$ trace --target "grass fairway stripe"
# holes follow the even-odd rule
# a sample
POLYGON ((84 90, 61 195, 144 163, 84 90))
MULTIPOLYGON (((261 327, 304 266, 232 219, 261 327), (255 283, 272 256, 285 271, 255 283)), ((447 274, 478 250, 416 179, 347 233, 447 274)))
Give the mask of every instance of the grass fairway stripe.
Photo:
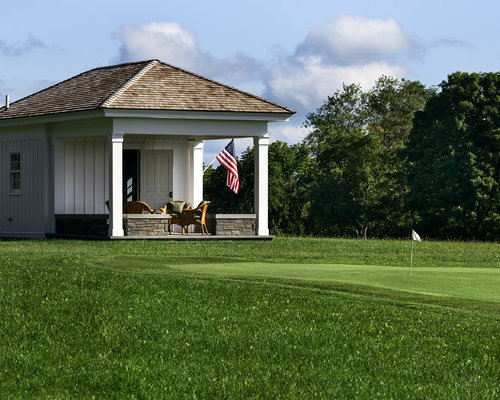
POLYGON ((485 268, 454 268, 450 267, 442 268, 420 268, 410 276, 409 271, 399 267, 333 264, 315 264, 311 265, 295 264, 240 263, 226 263, 222 264, 206 264, 178 265, 173 267, 186 272, 205 273, 232 276, 252 276, 319 281, 324 282, 343 282, 404 291, 435 296, 457 297, 485 301, 500 302, 500 270, 485 268))
POLYGON ((335 283, 344 283, 366 287, 386 289, 392 292, 398 291, 420 295, 469 300, 492 303, 496 303, 500 309, 500 268, 423 267, 415 268, 412 276, 409 275, 409 269, 401 267, 335 264, 312 264, 245 262, 190 263, 186 264, 171 263, 167 258, 116 256, 103 259, 99 262, 110 267, 131 271, 155 273, 171 273, 177 271, 183 274, 208 274, 228 278, 274 279, 305 281, 324 284, 335 283))

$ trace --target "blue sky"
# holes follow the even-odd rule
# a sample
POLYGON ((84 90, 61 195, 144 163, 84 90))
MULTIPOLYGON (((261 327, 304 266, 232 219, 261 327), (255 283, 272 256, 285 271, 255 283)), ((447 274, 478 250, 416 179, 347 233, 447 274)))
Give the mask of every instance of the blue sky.
MULTIPOLYGON (((8 93, 15 100, 57 82, 94 67, 142 59, 156 58, 251 92, 297 110, 289 123, 271 124, 270 137, 294 143, 301 140, 307 132, 301 127, 306 113, 317 108, 327 96, 346 83, 359 83, 367 90, 381 74, 420 81, 429 86, 438 84, 454 71, 481 72, 500 70, 500 26, 497 20, 500 13, 500 2, 491 0, 463 1, 424 0, 412 2, 386 0, 370 1, 302 0, 241 2, 221 0, 183 2, 163 0, 122 1, 88 0, 84 2, 19 0, 2 2, 0 16, 0 97, 8 93)), ((209 145, 207 158, 215 151, 209 145)))

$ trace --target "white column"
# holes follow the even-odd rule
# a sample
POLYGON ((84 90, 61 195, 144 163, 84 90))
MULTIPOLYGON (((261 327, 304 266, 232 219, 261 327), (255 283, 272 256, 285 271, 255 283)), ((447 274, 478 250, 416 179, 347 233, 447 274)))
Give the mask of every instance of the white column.
POLYGON ((188 169, 187 156, 186 144, 183 142, 174 142, 172 145, 173 152, 172 173, 172 186, 173 196, 172 200, 182 200, 187 199, 188 191, 186 187, 186 183, 189 179, 188 169))
POLYGON ((257 221, 257 235, 262 236, 269 235, 268 222, 268 158, 269 136, 263 137, 254 137, 254 147, 255 151, 254 155, 255 161, 254 179, 255 183, 254 198, 254 205, 257 221))
POLYGON ((192 141, 194 142, 189 142, 189 169, 190 173, 189 186, 189 201, 194 209, 203 199, 203 156, 204 142, 196 142, 192 141))
POLYGON ((123 186, 122 182, 123 178, 122 166, 123 134, 118 134, 114 133, 109 136, 109 195, 110 201, 109 236, 124 236, 123 223, 123 186))

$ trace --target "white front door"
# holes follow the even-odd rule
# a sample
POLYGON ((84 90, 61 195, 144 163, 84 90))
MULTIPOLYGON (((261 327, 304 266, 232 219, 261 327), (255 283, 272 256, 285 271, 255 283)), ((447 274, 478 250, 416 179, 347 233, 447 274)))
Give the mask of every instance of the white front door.
POLYGON ((140 196, 139 200, 146 202, 152 208, 157 210, 165 205, 168 201, 172 200, 171 195, 173 190, 172 179, 172 150, 142 150, 140 156, 141 162, 140 175, 140 196))

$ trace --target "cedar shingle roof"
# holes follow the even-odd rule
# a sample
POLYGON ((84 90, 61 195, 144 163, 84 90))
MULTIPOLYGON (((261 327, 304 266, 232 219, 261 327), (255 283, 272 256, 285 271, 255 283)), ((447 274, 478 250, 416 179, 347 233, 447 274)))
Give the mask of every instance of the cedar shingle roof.
POLYGON ((170 110, 174 111, 251 112, 293 114, 295 111, 250 94, 216 82, 157 60, 145 61, 98 68, 90 70, 12 103, 8 109, 0 108, 0 120, 90 110, 105 109, 170 110))

